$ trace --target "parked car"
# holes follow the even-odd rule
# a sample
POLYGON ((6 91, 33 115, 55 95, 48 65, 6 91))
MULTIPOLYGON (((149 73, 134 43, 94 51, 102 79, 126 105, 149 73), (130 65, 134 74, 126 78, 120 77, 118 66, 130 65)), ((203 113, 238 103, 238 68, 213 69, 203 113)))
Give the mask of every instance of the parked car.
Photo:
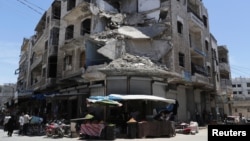
POLYGON ((239 116, 228 116, 226 117, 224 122, 226 123, 224 124, 234 125, 235 124, 239 124, 239 116))

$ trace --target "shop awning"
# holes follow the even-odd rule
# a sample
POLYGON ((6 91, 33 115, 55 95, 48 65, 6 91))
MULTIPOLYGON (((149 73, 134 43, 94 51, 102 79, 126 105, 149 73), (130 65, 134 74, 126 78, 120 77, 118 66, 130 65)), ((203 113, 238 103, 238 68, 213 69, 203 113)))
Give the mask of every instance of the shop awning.
POLYGON ((119 106, 119 107, 122 106, 122 103, 119 102, 114 100, 111 100, 104 98, 99 97, 99 99, 94 99, 88 98, 87 101, 92 104, 104 105, 108 105, 119 106))
POLYGON ((167 103, 173 103, 173 104, 177 101, 173 99, 167 99, 162 97, 151 95, 133 95, 135 94, 127 95, 115 94, 111 94, 107 96, 90 96, 90 98, 88 99, 98 100, 96 101, 100 100, 104 100, 117 101, 134 100, 138 100, 155 101, 159 101, 167 103))

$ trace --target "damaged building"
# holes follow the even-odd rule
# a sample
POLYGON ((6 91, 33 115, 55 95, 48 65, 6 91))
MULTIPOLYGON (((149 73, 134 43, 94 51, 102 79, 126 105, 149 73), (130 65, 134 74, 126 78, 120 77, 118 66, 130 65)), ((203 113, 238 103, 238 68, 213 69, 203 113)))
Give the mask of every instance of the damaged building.
POLYGON ((212 95, 219 95, 216 86, 221 84, 214 81, 219 81, 216 76, 220 72, 215 70, 217 56, 213 54, 216 50, 212 49, 212 41, 209 29, 209 22, 208 13, 201 0, 83 0, 55 0, 41 18, 35 29, 36 33, 29 40, 25 39, 21 49, 22 61, 19 66, 18 89, 23 95, 23 104, 32 104, 32 100, 25 98, 30 96, 39 103, 36 107, 30 107, 32 111, 44 111, 59 115, 66 112, 69 118, 74 118, 79 117, 83 114, 86 103, 85 99, 90 96, 105 95, 114 93, 119 94, 143 94, 175 99, 179 101, 178 120, 183 121, 193 120, 196 112, 210 111, 216 112, 216 104, 211 105, 211 101, 215 100, 212 95))

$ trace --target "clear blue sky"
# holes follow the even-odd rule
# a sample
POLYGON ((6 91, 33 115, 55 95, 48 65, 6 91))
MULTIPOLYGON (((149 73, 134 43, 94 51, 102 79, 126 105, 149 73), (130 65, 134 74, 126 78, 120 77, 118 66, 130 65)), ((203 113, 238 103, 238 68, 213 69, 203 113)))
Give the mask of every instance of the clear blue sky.
MULTIPOLYGON (((250 16, 248 15, 250 12, 249 4, 250 6, 250 1, 246 0, 239 0, 235 1, 225 0, 203 0, 204 5, 208 8, 209 16, 210 31, 215 37, 217 39, 218 45, 226 45, 229 50, 230 63, 231 67, 232 77, 250 77, 250 63, 247 61, 250 61, 250 54, 249 56, 250 48, 250 40, 248 34, 250 31, 250 16)), ((48 9, 53 0, 0 0, 0 15, 1 19, 0 28, 0 85, 6 83, 16 83, 17 79, 17 75, 14 75, 15 70, 18 68, 19 62, 20 48, 24 37, 28 38, 34 34, 34 29, 41 17, 44 11, 48 9)))
POLYGON ((20 50, 22 43, 24 37, 28 38, 35 34, 34 30, 43 13, 49 8, 53 0, 0 0, 0 15, 1 19, 0 26, 0 85, 7 83, 16 83, 18 75, 13 74, 18 67, 19 65, 19 60, 20 50))

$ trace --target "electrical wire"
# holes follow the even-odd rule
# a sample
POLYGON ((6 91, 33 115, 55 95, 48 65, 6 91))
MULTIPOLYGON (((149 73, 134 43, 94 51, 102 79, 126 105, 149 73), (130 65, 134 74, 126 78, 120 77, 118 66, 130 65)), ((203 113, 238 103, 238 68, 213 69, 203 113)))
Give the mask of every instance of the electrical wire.
POLYGON ((18 0, 17 1, 26 6, 35 12, 41 15, 44 14, 42 13, 29 5, 22 1, 18 0))
POLYGON ((38 6, 37 5, 26 0, 22 0, 25 1, 27 3, 28 3, 36 7, 44 12, 45 10, 46 12, 46 10, 38 6))
POLYGON ((236 66, 236 67, 232 65, 231 68, 231 74, 235 74, 235 76, 240 76, 249 77, 250 75, 250 70, 249 72, 250 69, 244 67, 238 66, 236 66))

